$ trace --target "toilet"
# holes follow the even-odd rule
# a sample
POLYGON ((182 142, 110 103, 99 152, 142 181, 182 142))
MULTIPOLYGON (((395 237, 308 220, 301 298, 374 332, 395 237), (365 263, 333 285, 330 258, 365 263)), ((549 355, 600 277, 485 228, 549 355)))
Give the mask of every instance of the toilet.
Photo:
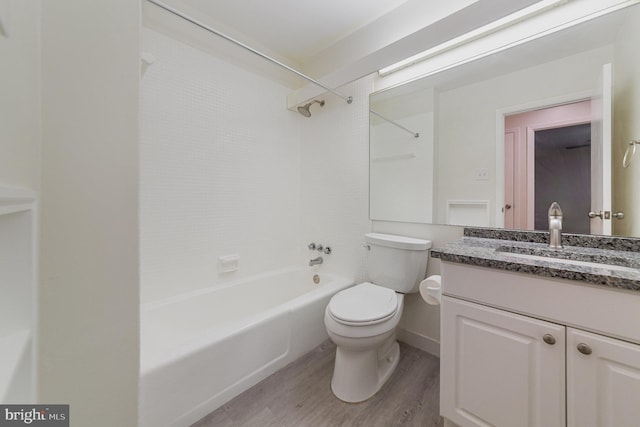
POLYGON ((370 280, 339 292, 332 297, 325 310, 324 321, 329 337, 337 345, 334 370, 331 385, 334 395, 343 401, 352 403, 364 401, 374 395, 389 378, 398 364, 399 356, 399 346, 396 340, 395 331, 402 314, 405 294, 417 292, 420 281, 425 278, 428 259, 428 251, 431 246, 431 241, 407 237, 375 233, 365 234, 367 253, 367 268, 370 280))

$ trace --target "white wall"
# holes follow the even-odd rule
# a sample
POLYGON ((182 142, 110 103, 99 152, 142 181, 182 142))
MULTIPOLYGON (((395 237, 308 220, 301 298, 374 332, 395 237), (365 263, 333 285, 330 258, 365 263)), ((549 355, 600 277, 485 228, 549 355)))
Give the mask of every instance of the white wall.
POLYGON ((185 44, 167 35, 145 28, 143 32, 143 50, 152 54, 156 60, 145 72, 141 81, 140 119, 141 123, 141 191, 140 208, 141 230, 141 284, 142 301, 147 302, 211 286, 217 286, 252 275, 301 263, 301 255, 306 246, 301 244, 300 126, 306 119, 297 113, 286 109, 285 99, 289 89, 250 71, 185 44), (231 254, 240 255, 239 269, 234 272, 219 272, 218 257, 231 254))
POLYGON ((138 195, 138 158, 139 2, 127 0, 60 0, 42 2, 42 90, 43 146, 41 215, 39 342, 39 402, 70 403, 71 426, 136 426, 139 362, 138 195))
POLYGON ((28 188, 37 191, 39 187, 40 173, 41 126, 40 119, 40 43, 39 0, 5 0, 3 11, 7 14, 0 17, 8 32, 7 36, 0 34, 0 57, 3 61, 0 70, 0 132, 0 185, 28 188))
POLYGON ((623 221, 613 220, 613 234, 627 236, 640 236, 640 193, 637 188, 640 181, 640 146, 636 146, 636 155, 632 164, 626 170, 621 166, 624 153, 631 139, 640 139, 640 58, 637 53, 637 45, 640 38, 640 7, 628 8, 628 15, 617 36, 615 46, 614 83, 614 135, 612 143, 613 149, 612 157, 614 176, 613 210, 625 212, 625 217, 623 221))

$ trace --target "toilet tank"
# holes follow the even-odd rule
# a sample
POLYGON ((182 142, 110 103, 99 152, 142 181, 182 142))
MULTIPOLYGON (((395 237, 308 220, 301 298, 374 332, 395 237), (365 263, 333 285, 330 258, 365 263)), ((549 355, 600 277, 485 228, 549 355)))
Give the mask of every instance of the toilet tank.
POLYGON ((369 281, 377 285, 392 289, 397 292, 404 293, 417 292, 419 283, 425 278, 429 251, 432 245, 432 241, 401 236, 376 233, 367 233, 365 239, 368 247, 367 256, 367 268, 369 276, 369 281))

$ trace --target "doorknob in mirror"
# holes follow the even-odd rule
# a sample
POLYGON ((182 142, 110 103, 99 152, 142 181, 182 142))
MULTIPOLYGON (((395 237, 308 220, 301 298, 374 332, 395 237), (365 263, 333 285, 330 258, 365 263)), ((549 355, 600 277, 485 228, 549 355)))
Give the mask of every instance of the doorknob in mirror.
POLYGON ((618 212, 612 213, 612 217, 617 219, 620 220, 624 219, 625 215, 624 212, 620 211, 618 212))

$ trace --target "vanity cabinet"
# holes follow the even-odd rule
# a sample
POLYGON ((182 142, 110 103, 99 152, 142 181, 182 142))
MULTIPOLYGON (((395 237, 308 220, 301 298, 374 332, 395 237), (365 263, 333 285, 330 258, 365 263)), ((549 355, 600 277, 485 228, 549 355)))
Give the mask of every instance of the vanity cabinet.
POLYGON ((567 327, 567 408, 568 414, 567 423, 568 427, 597 427, 606 426, 617 427, 636 426, 640 425, 640 345, 635 344, 567 327))
POLYGON ((441 337, 441 415, 447 420, 460 426, 536 427, 628 427, 640 425, 640 313, 640 295, 559 280, 442 262, 443 285, 441 337))
POLYGON ((444 296, 441 313, 443 325, 442 354, 447 356, 441 358, 441 414, 461 426, 525 426, 558 427, 565 425, 565 328, 560 325, 444 296))

